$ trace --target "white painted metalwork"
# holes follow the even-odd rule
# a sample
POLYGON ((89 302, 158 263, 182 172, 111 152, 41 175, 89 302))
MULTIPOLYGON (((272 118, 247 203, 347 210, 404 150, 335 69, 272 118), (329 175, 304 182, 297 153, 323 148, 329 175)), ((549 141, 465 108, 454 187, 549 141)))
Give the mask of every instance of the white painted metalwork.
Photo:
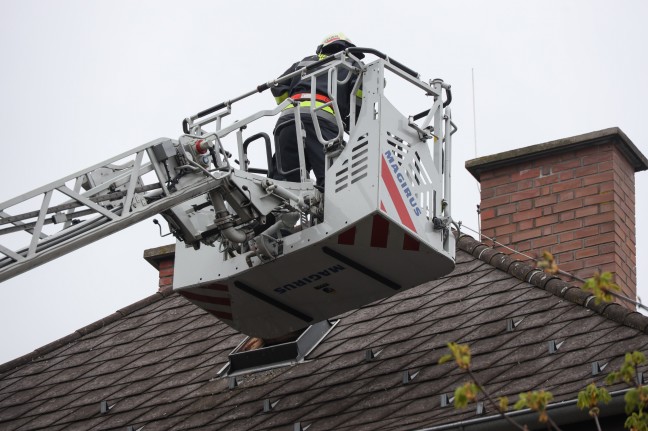
MULTIPOLYGON (((162 138, 0 204, 0 282, 160 212, 177 238, 174 290, 239 331, 270 340, 448 273, 454 268, 455 239, 450 233, 450 175, 452 136, 456 129, 450 115, 451 88, 440 80, 424 83, 414 71, 372 49, 354 48, 268 83, 240 96, 183 120, 184 134, 176 140, 162 138), (315 111, 287 98, 282 104, 251 114, 225 125, 223 119, 232 114, 234 103, 297 75, 314 83, 317 76, 328 76, 330 101, 327 105, 337 110, 336 73, 343 68, 359 79, 352 92, 362 89, 362 104, 358 113, 352 106, 349 131, 343 134, 341 118, 336 118, 340 131, 336 139, 323 141, 315 111), (293 104, 296 123, 307 108, 326 154, 326 192, 317 189, 306 174, 303 150, 300 155, 303 182, 295 183, 268 179, 266 169, 272 170, 272 144, 267 133, 250 134, 247 128, 265 117, 275 117, 293 104), (404 115, 384 94, 386 72, 420 90, 422 99, 431 101, 431 109, 416 115, 404 115), (265 142, 267 168, 250 166, 249 145, 261 139, 265 142), (377 55, 377 60, 363 65, 354 54, 360 52, 377 55), (207 131, 205 127, 215 123, 215 131, 207 131)), ((313 85, 310 102, 316 98, 313 85)))

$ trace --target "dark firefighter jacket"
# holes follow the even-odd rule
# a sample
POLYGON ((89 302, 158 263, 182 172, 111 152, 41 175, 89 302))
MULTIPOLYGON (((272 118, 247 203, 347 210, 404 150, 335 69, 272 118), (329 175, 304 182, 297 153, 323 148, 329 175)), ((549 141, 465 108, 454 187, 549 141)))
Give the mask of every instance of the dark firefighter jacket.
MULTIPOLYGON (((350 112, 351 92, 358 78, 357 74, 343 84, 338 83, 337 94, 337 103, 339 112, 335 113, 330 106, 317 111, 318 117, 326 121, 335 122, 333 115, 341 115, 345 130, 348 130, 348 120, 350 112)), ((301 108, 310 106, 311 77, 301 81, 301 76, 295 76, 291 80, 279 84, 271 89, 273 95, 279 104, 289 97, 299 94, 304 94, 299 103, 301 108)), ((324 73, 316 78, 316 94, 330 99, 327 83, 328 74, 324 73)), ((314 63, 323 58, 316 55, 311 55, 298 62, 294 63, 282 76, 314 63)), ((282 114, 277 122, 277 126, 289 121, 294 121, 294 115, 291 104, 282 114)), ((338 81, 344 81, 350 72, 345 68, 338 68, 338 81)), ((301 121, 312 122, 310 112, 306 109, 301 110, 301 121)), ((353 99, 357 105, 356 116, 359 112, 362 94, 360 89, 353 99)), ((316 106, 324 105, 324 101, 316 101, 316 106)))

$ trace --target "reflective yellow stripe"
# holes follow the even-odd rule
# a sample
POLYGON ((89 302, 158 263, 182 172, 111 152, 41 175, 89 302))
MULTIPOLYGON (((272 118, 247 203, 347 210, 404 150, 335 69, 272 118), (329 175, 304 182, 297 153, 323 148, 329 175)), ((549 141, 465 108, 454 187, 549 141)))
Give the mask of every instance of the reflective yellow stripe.
MULTIPOLYGON (((309 101, 301 101, 299 103, 301 107, 309 107, 311 106, 311 102, 309 101)), ((331 107, 327 106, 322 109, 322 110, 334 115, 334 111, 331 107)), ((318 107, 324 105, 325 103, 317 101, 316 102, 316 107, 318 107)), ((293 105, 289 105, 283 110, 286 110, 294 107, 293 105)))
POLYGON ((323 54, 319 53, 321 54, 318 54, 318 59, 321 60, 322 60, 328 57, 327 55, 323 54))
POLYGON ((358 89, 356 93, 356 97, 361 98, 363 97, 363 94, 362 89, 358 89))
POLYGON ((288 98, 288 93, 287 91, 276 97, 275 98, 277 104, 281 104, 284 100, 288 98))

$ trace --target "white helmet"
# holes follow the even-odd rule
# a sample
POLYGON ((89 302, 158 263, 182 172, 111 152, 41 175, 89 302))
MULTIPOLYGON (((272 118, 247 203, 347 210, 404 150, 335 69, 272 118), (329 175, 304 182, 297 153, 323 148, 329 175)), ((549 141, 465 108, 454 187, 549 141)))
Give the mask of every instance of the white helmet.
POLYGON ((344 50, 344 49, 357 46, 352 43, 350 39, 340 32, 341 33, 335 33, 327 36, 317 48, 315 53, 320 54, 330 55, 344 50))

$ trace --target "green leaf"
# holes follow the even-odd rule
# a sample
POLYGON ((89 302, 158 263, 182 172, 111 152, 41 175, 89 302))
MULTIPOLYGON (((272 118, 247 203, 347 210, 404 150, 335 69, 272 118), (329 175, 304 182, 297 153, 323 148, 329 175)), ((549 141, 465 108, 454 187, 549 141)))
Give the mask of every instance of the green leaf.
POLYGON ((577 405, 581 410, 585 409, 589 409, 591 415, 598 415, 598 406, 599 402, 607 403, 612 399, 608 391, 604 388, 598 388, 595 383, 590 383, 585 389, 579 392, 578 396, 577 405))
POLYGON ((625 422, 624 427, 629 429, 632 431, 648 431, 648 415, 643 412, 635 412, 628 416, 625 422))
POLYGON ((610 272, 606 272, 600 273, 596 272, 593 277, 586 280, 582 287, 582 289, 591 293, 595 298, 595 303, 599 304, 602 302, 610 302, 614 299, 610 293, 620 291, 619 286, 613 282, 613 274, 610 272))
POLYGON ((468 399, 465 392, 465 388, 462 386, 455 388, 454 397, 454 404, 455 408, 459 408, 458 409, 466 407, 468 403, 468 399))
POLYGON ((519 398, 513 407, 517 410, 524 408, 528 408, 539 413, 539 421, 545 424, 548 420, 548 416, 546 412, 546 408, 549 402, 554 398, 550 391, 539 390, 541 391, 534 391, 519 394, 519 398))
POLYGON ((578 392, 577 403, 577 407, 582 410, 589 407, 589 403, 587 394, 586 394, 585 390, 578 392))
POLYGON ((455 389, 454 396, 454 402, 455 408, 462 408, 467 407, 468 403, 473 402, 476 398, 480 390, 478 385, 471 381, 472 382, 467 382, 460 386, 455 389))
POLYGON ((520 398, 516 402, 513 407, 516 410, 520 410, 527 407, 527 404, 525 399, 523 399, 523 395, 525 394, 520 394, 520 398))
POLYGON ((638 407, 640 403, 639 398, 639 393, 637 388, 632 388, 626 393, 624 397, 625 403, 625 411, 628 415, 632 413, 638 407))
POLYGON ((471 363, 471 355, 469 346, 464 344, 458 344, 454 342, 449 342, 447 345, 451 353, 442 356, 439 360, 439 364, 442 364, 451 360, 454 359, 459 367, 460 368, 465 370, 469 368, 471 363))
POLYGON ((453 358, 454 357, 450 354, 446 354, 442 356, 441 357, 438 362, 440 364, 442 364, 451 361, 453 358))
POLYGON ((559 268, 555 261, 554 257, 549 251, 544 251, 541 258, 537 261, 537 266, 542 269, 546 272, 550 274, 555 274, 559 272, 559 268))
POLYGON ((605 380, 606 384, 612 384, 620 380, 622 380, 629 384, 633 381, 636 375, 636 367, 642 364, 647 360, 643 353, 636 351, 625 353, 624 362, 619 369, 609 373, 605 380))
POLYGON ((609 385, 614 384, 620 377, 620 373, 617 371, 612 371, 614 372, 610 372, 605 379, 605 383, 609 385))
POLYGON ((632 360, 633 361, 635 365, 640 365, 646 362, 646 356, 641 352, 637 351, 633 351, 631 354, 632 360))
POLYGON ((499 398, 499 408, 500 412, 504 412, 508 411, 508 397, 504 396, 503 396, 499 398))

